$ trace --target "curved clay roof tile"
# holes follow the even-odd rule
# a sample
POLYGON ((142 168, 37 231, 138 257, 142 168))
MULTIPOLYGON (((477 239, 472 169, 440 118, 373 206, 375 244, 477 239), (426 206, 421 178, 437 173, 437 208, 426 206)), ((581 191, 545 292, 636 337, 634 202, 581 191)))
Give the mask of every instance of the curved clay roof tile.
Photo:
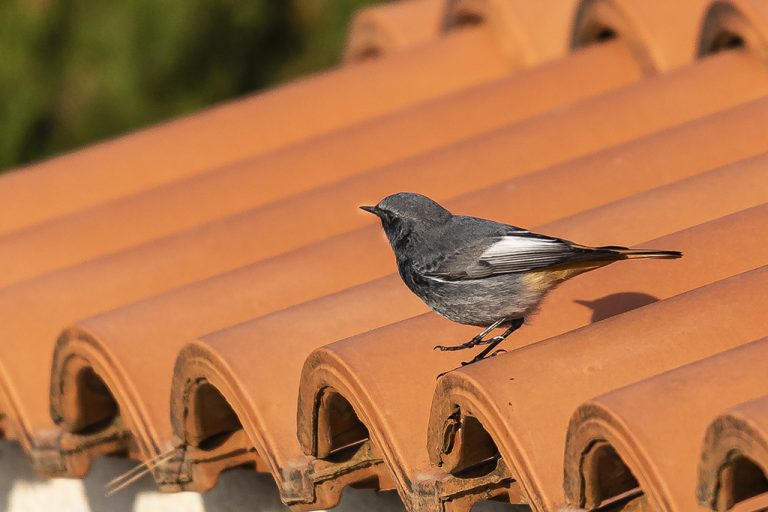
POLYGON ((745 512, 749 510, 762 510, 768 503, 768 420, 768 396, 762 396, 735 406, 722 412, 709 426, 704 437, 699 464, 696 494, 700 504, 714 510, 720 511, 731 510, 735 512, 745 512))
POLYGON ((438 38, 441 34, 442 23, 448 0, 401 0, 391 3, 371 6, 360 9, 354 16, 350 24, 343 57, 347 63, 363 61, 410 49, 438 38))
POLYGON ((540 63, 566 54, 569 49, 568 38, 578 0, 546 0, 534 2, 523 0, 453 0, 448 5, 445 21, 446 31, 450 32, 472 25, 487 25, 493 32, 500 46, 510 59, 520 65, 528 65, 540 63))
MULTIPOLYGON (((281 310, 205 336, 185 347, 176 362, 171 393, 171 416, 175 436, 187 443, 185 461, 192 477, 185 489, 204 490, 207 483, 215 479, 223 468, 206 466, 204 458, 217 454, 206 448, 207 442, 218 430, 205 426, 213 424, 213 412, 195 401, 201 389, 211 387, 218 391, 231 408, 237 420, 228 429, 246 431, 250 446, 268 463, 264 467, 273 474, 285 503, 324 508, 336 505, 344 485, 375 479, 377 488, 393 488, 389 472, 375 446, 356 437, 360 433, 352 423, 329 434, 345 438, 345 443, 356 445, 332 464, 305 456, 297 442, 295 433, 296 407, 295 395, 305 357, 317 346, 395 321, 405 315, 422 313, 425 307, 417 298, 402 294, 402 286, 397 280, 385 278, 355 287, 303 304, 281 310), (350 314, 349 304, 355 304, 355 314, 350 314), (270 357, 251 357, 259 352, 270 357)), ((349 422, 355 420, 339 395, 329 395, 325 398, 340 415, 346 407, 349 422)), ((223 456, 223 461, 237 465, 236 458, 223 456)))
MULTIPOLYGON (((393 473, 401 496, 406 500, 415 502, 441 493, 440 488, 428 487, 425 474, 430 472, 423 450, 423 438, 427 424, 426 413, 432 394, 432 383, 438 373, 455 366, 467 355, 460 353, 439 353, 431 350, 436 343, 451 343, 473 336, 472 328, 453 324, 430 313, 393 324, 318 349, 307 358, 300 383, 299 410, 299 438, 305 453, 324 458, 318 432, 325 432, 334 421, 332 411, 325 416, 317 408, 327 389, 338 393, 350 404, 393 473)), ((627 290, 644 293, 661 299, 760 265, 766 258, 765 253, 744 255, 756 233, 763 232, 768 213, 768 207, 759 207, 666 236, 644 245, 652 247, 671 246, 696 255, 675 264, 638 267, 617 266, 572 282, 571 290, 582 288, 576 297, 591 297, 590 287, 600 289, 599 296, 621 293, 627 290), (742 249, 733 252, 728 263, 718 248, 724 238, 742 249)), ((483 466, 487 454, 476 440, 469 443, 467 450, 478 456, 460 467, 468 471, 465 481, 449 479, 447 488, 454 490, 440 496, 440 500, 450 501, 456 496, 474 494, 474 500, 485 499, 490 485, 495 494, 509 493, 514 500, 521 492, 509 475, 501 474, 496 467, 476 474, 468 469, 483 466)), ((570 307, 573 295, 558 301, 556 293, 567 288, 564 284, 547 302, 549 334, 558 334, 589 324, 592 317, 584 306, 574 313, 570 307)), ((544 339, 528 334, 537 326, 545 323, 543 319, 520 330, 511 342, 515 347, 544 339)), ((642 210, 623 209, 624 217, 636 215, 642 218, 642 210)), ((638 307, 637 303, 625 303, 624 310, 638 307)), ((474 439, 483 439, 483 429, 479 429, 474 439)), ((677 207, 668 212, 674 216, 677 207)), ((655 204, 649 197, 648 206, 655 204)))
MULTIPOLYGON (((545 510, 562 503, 562 444, 567 417, 583 400, 766 334, 765 318, 753 298, 768 282, 766 267, 729 277, 765 264, 767 248, 754 244, 768 226, 763 173, 767 141, 753 121, 766 119, 768 74, 761 59, 765 5, 751 0, 716 2, 705 19, 699 53, 717 56, 609 93, 640 74, 624 43, 665 70, 687 62, 702 2, 582 1, 574 45, 617 34, 619 39, 471 91, 455 92, 502 76, 521 63, 539 62, 565 53, 575 0, 552 4, 522 0, 458 0, 451 3, 446 36, 368 64, 341 69, 0 177, 0 204, 16 211, 0 227, 6 232, 190 176, 409 106, 406 110, 223 170, 4 238, 7 285, 68 265, 79 264, 0 289, 0 305, 7 315, 0 332, 0 435, 17 436, 41 473, 83 476, 95 457, 114 452, 149 461, 163 454, 152 474, 165 490, 210 489, 224 469, 245 465, 274 475, 285 501, 299 509, 334 505, 346 484, 397 490, 410 507, 418 510, 467 509, 477 500, 495 497, 545 510), (422 312, 426 309, 391 275, 391 259, 378 231, 367 227, 354 206, 402 188, 416 188, 460 209, 478 203, 477 214, 504 220, 511 206, 526 208, 508 221, 527 226, 578 214, 538 228, 589 243, 626 243, 667 234, 647 245, 684 250, 687 257, 673 264, 641 262, 612 268, 564 285, 551 296, 540 319, 510 340, 524 348, 445 376, 432 396, 434 376, 464 354, 432 354, 431 344, 475 333, 422 312), (227 187, 254 169, 253 179, 294 167, 313 176, 297 194, 278 179, 258 197, 207 203, 212 209, 178 221, 185 196, 218 190, 221 199, 235 197, 227 187), (178 219, 107 239, 131 213, 174 198, 180 201, 161 213, 178 219), (337 175, 313 168, 312 160, 341 158, 356 135, 381 143, 374 158, 363 143, 337 175), (405 125, 418 134, 441 114, 445 130, 437 139, 404 144, 405 125), (50 386, 39 356, 55 351, 50 386), (284 113, 301 103, 305 122, 284 113), (296 409, 285 405, 298 387, 301 395, 296 409), (603 66, 616 73, 586 77, 603 66), (35 258, 45 246, 56 258, 35 258), (591 186, 590 194, 572 194, 573 189, 591 186), (679 151, 687 142, 697 151, 679 151)), ((721 505, 742 496, 736 486, 717 499, 721 505)))
MULTIPOLYGON (((168 375, 176 352, 185 340, 227 325, 335 290, 323 284, 324 288, 312 291, 318 277, 295 280, 299 287, 288 287, 282 279, 276 279, 274 288, 265 285, 268 275, 285 276, 284 272, 270 270, 260 278, 243 276, 244 272, 190 287, 82 322, 61 336, 54 358, 52 382, 53 411, 63 429, 73 434, 94 423, 103 422, 103 418, 82 419, 92 404, 74 399, 79 394, 78 375, 84 365, 103 381, 124 414, 139 414, 139 418, 125 418, 124 425, 164 425, 166 391, 155 390, 169 380, 161 377, 148 381, 140 377, 147 372, 160 376, 168 375), (136 359, 134 340, 141 338, 153 352, 151 356, 144 352, 136 359), (227 296, 212 308, 209 297, 227 296), (194 315, 179 315, 177 311, 194 311, 194 315), (146 418, 144 411, 158 411, 146 418), (119 363, 120 370, 110 367, 119 363)), ((725 170, 717 170, 644 194, 644 201, 629 201, 624 209, 621 202, 600 209, 577 225, 594 225, 597 233, 613 223, 604 221, 611 218, 628 226, 642 225, 644 219, 655 214, 658 222, 650 223, 643 233, 647 235, 660 227, 699 221, 727 212, 732 202, 725 196, 722 201, 702 203, 710 209, 698 209, 686 216, 679 215, 675 202, 660 200, 667 196, 675 196, 681 201, 715 192, 726 177, 725 170)), ((732 165, 727 176, 734 197, 740 198, 736 205, 745 203, 750 194, 760 197, 761 159, 756 159, 732 165)), ((137 444, 144 447, 141 457, 152 458, 154 448, 170 444, 170 435, 137 427, 135 434, 137 444)), ((105 438, 104 431, 91 429, 90 436, 66 436, 66 443, 92 447, 91 451, 79 449, 79 457, 103 454, 95 440, 105 438)), ((380 267, 383 274, 389 267, 389 256, 376 262, 375 236, 363 245, 366 256, 360 258, 366 269, 380 267)), ((316 252, 317 260, 338 260, 346 272, 322 274, 339 289, 347 284, 345 276, 355 276, 344 257, 323 257, 316 252)), ((398 314, 405 316, 419 313, 423 307, 419 302, 417 309, 400 310, 398 314)), ((308 266, 289 262, 281 262, 287 271, 308 266)), ((385 324, 403 317, 386 316, 377 320, 385 324)), ((401 299, 398 303, 403 307, 412 303, 401 299)), ((160 479, 167 487, 173 484, 160 479)), ((375 296, 373 288, 366 293, 375 296)), ((358 305, 361 299, 349 301, 358 305)), ((285 322, 291 326, 299 321, 285 322)))
MULTIPOLYGON (((152 243, 158 246, 187 245, 183 259, 203 256, 202 247, 209 251, 204 261, 217 266, 216 271, 221 272, 359 227, 372 220, 355 213, 358 204, 375 202, 385 195, 405 189, 418 190, 439 201, 564 161, 757 98, 768 92, 768 70, 759 62, 737 52, 726 52, 691 66, 657 77, 526 120, 463 142, 380 169, 210 223, 152 243), (479 169, 474 173, 466 173, 467 169, 479 169), (300 237, 284 234, 301 233, 300 237)), ((0 285, 12 283, 55 269, 62 262, 73 263, 84 256, 77 250, 78 244, 66 245, 70 238, 59 234, 54 241, 65 246, 63 250, 43 246, 20 257, 8 258, 4 271, 0 276, 0 285)), ((40 235, 32 237, 33 247, 40 235)))
POLYGON ((461 427, 471 418, 479 424, 484 435, 476 444, 492 444, 509 469, 508 476, 523 489, 535 510, 553 510, 564 504, 563 485, 563 456, 569 417, 580 404, 594 396, 749 342, 768 333, 768 320, 754 297, 768 282, 768 267, 761 267, 593 324, 449 373, 439 381, 433 402, 430 420, 428 447, 431 460, 450 473, 454 468, 445 464, 453 459, 445 457, 463 434, 461 427))
POLYGON ((625 42, 645 65, 648 72, 666 72, 692 62, 697 57, 696 47, 698 42, 703 16, 712 0, 688 0, 671 2, 664 0, 582 0, 576 13, 571 43, 576 48, 611 38, 616 38, 625 42))
POLYGON ((695 491, 701 443, 708 425, 721 410, 762 395, 764 391, 763 365, 768 356, 768 337, 738 347, 593 398, 581 405, 573 414, 568 431, 565 454, 565 493, 569 504, 591 509, 599 507, 602 503, 634 489, 639 493, 635 500, 655 510, 664 511, 696 510, 698 506, 695 491))
MULTIPOLYGON (((253 257, 253 246, 242 245, 243 241, 254 240, 246 225, 236 253, 221 244, 221 226, 214 225, 207 229, 201 229, 97 260, 11 287, 0 293, 0 302, 7 302, 6 310, 15 312, 2 327, 5 343, 0 345, 0 360, 11 372, 7 386, 24 388, 24 400, 11 399, 6 413, 27 450, 31 449, 36 431, 49 429, 46 381, 34 373, 15 371, 19 347, 34 347, 33 353, 50 351, 60 327, 77 319, 111 309, 204 278, 240 265, 253 257), (201 247, 220 250, 224 257, 201 251, 201 247)), ((706 166, 746 156, 766 147, 762 131, 753 129, 755 120, 764 118, 768 103, 762 101, 708 118, 584 159, 510 182, 508 186, 491 188, 467 203, 478 205, 477 214, 503 219, 511 213, 507 206, 510 200, 518 206, 510 222, 533 225, 595 205, 591 200, 604 202, 704 170, 706 166), (694 145, 700 149, 689 157, 682 158, 678 150, 681 145, 694 145), (593 194, 573 195, 572 190, 578 184, 592 188, 593 194), (718 134, 724 129, 738 139, 738 144, 718 134)), ((297 251, 289 256, 226 276, 209 289, 205 282, 198 287, 200 304, 206 304, 214 292, 229 297, 234 305, 239 297, 249 297, 247 283, 258 281, 274 293, 288 289, 281 277, 287 272, 298 280, 302 274, 319 284, 303 290, 313 293, 327 293, 385 275, 391 267, 391 256, 383 251, 368 251, 381 235, 375 230, 322 243, 317 250, 297 251), (313 270, 318 261, 336 262, 344 267, 337 272, 324 273, 321 281, 313 270), (337 255, 358 253, 362 256, 345 260, 337 255)), ((297 295, 295 290, 288 300, 304 300, 318 295, 297 295)), ((242 306, 231 311, 252 311, 242 306)))
MULTIPOLYGON (((0 260, 6 261, 0 284, 9 284, 134 246, 173 233, 278 201, 350 178, 361 176, 380 167, 444 147, 627 84, 640 78, 639 69, 620 42, 587 49, 556 62, 512 75, 503 79, 304 142, 223 168, 91 208, 26 229, 0 239, 0 260), (569 87, 562 87, 562 82, 574 83, 569 87), (606 65, 611 71, 601 71, 606 65)), ((407 176, 403 175, 394 185, 408 188, 407 176)), ((304 211, 297 209, 289 213, 296 217, 304 216, 304 211)))
POLYGON ((514 69, 486 29, 470 27, 445 37, 365 66, 350 66, 294 82, 266 92, 220 106, 23 168, 0 176, 0 233, 6 233, 137 192, 195 175, 325 133, 505 75, 514 69))
MULTIPOLYGON (((283 257, 192 286, 79 323, 77 329, 68 331, 62 336, 55 356, 52 395, 54 412, 70 404, 74 409, 70 416, 78 417, 79 402, 67 399, 67 393, 77 393, 77 386, 65 384, 76 373, 64 367, 72 360, 94 361, 93 371, 104 380, 119 404, 125 399, 162 403, 167 393, 148 390, 131 394, 120 390, 133 388, 111 377, 116 372, 99 366, 98 361, 134 361, 137 366, 128 373, 150 371, 143 358, 133 359, 134 340, 140 338, 157 352, 151 358, 157 375, 168 375, 172 360, 181 343, 202 334, 270 311, 329 293, 385 274, 391 267, 389 255, 376 249, 379 237, 375 231, 367 230, 356 235, 335 240, 310 252, 302 251, 296 256, 307 260, 303 264, 294 257, 283 257), (126 351, 109 357, 91 357, 87 353, 104 345, 108 345, 107 352, 126 351), (211 308, 210 297, 225 296, 211 308), (177 311, 194 311, 193 320, 177 311), (293 287, 284 281, 287 274, 292 275, 293 287), (319 265, 318 261, 334 261, 333 265, 319 265), (315 274, 319 266, 324 269, 321 277, 315 274), (352 257, 356 250, 360 257, 352 257)), ((651 237, 662 229, 674 229, 701 222, 768 199, 761 175, 766 157, 758 157, 666 186, 576 217, 576 222, 565 219, 560 226, 556 223, 550 228, 566 234, 593 226, 592 235, 615 231, 618 224, 627 227, 623 240, 629 235, 651 237), (704 208, 690 209, 682 216, 677 207, 679 201, 700 203, 704 208), (730 192, 717 201, 700 201, 700 198, 717 194, 726 182, 730 192)), ((66 420, 68 414, 62 410, 56 413, 63 428, 72 433, 81 428, 66 420)), ((160 415, 132 423, 163 424, 164 408, 160 405, 154 405, 160 415)), ((150 457, 153 446, 162 446, 169 436, 161 434, 158 439, 144 441, 150 457)), ((490 199, 491 193, 485 193, 483 203, 503 208, 503 203, 490 199)), ((87 446, 98 446, 86 436, 75 442, 87 446)), ((137 406, 124 406, 125 410, 144 410, 137 406)), ((135 386, 149 385, 137 377, 135 386)), ((103 432, 95 430, 91 437, 103 437, 103 432)), ((154 386, 168 379, 156 379, 150 383, 154 386)), ((592 194, 593 201, 600 201, 598 194, 592 194)), ((493 217, 493 208, 486 207, 486 211, 493 217)), ((89 453, 81 450, 83 457, 89 453)))
POLYGON ((768 4, 761 0, 716 0, 710 5, 702 24, 702 28, 697 50, 699 55, 704 56, 739 47, 754 55, 768 65, 768 4))

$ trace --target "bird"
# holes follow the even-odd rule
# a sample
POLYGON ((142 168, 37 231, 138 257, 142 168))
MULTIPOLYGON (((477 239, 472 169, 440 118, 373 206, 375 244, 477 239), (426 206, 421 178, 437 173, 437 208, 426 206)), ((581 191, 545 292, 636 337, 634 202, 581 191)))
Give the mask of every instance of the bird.
POLYGON ((453 214, 435 201, 419 193, 401 192, 387 196, 374 206, 360 206, 361 209, 378 217, 393 251, 400 276, 408 288, 438 314, 454 322, 484 328, 481 332, 466 342, 456 345, 437 345, 435 349, 443 351, 463 350, 483 345, 488 346, 464 365, 472 364, 497 353, 492 351, 511 334, 522 326, 526 318, 536 312, 547 293, 566 280, 621 260, 647 258, 674 259, 683 256, 679 251, 647 249, 632 249, 620 246, 591 247, 560 238, 537 233, 515 226, 480 218, 453 214), (488 337, 497 327, 506 329, 499 335, 488 337))

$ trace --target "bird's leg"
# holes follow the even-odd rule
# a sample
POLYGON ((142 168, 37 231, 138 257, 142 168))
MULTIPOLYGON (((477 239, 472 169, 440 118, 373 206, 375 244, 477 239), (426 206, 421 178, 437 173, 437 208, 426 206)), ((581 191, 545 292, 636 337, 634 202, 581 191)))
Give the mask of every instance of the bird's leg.
POLYGON ((471 360, 467 362, 462 362, 462 366, 464 366, 475 363, 485 358, 494 348, 508 337, 512 333, 521 327, 524 322, 523 317, 512 321, 510 327, 502 334, 491 339, 489 345, 487 347, 471 360))
POLYGON ((454 351, 466 349, 493 342, 494 338, 487 340, 482 339, 506 320, 504 319, 499 319, 470 340, 461 344, 453 346, 436 345, 432 350, 449 351, 454 351))
MULTIPOLYGON (((508 336, 522 325, 524 320, 522 319, 516 319, 506 331, 502 335, 491 338, 487 340, 483 340, 483 344, 492 344, 472 360, 468 362, 462 362, 460 366, 465 366, 478 361, 486 357, 493 357, 501 353, 507 352, 503 349, 498 349, 489 355, 488 354, 493 348, 503 341, 508 336)), ((438 379, 453 370, 449 370, 444 372, 439 373, 436 378, 438 379)), ((483 337, 482 333, 477 337, 483 337)), ((484 331, 486 335, 488 333, 484 331)))

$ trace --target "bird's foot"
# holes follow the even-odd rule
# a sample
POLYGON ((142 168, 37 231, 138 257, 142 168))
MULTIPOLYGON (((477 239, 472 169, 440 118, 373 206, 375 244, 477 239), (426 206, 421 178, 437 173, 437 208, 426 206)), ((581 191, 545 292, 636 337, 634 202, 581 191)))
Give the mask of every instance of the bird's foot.
POLYGON ((465 362, 461 362, 461 367, 466 366, 480 361, 486 359, 497 356, 497 355, 508 352, 504 349, 498 349, 493 352, 487 355, 479 355, 471 360, 465 362))
POLYGON ((446 351, 453 351, 462 350, 467 348, 471 348, 469 346, 465 346, 466 344, 467 343, 464 344, 455 346, 437 345, 433 347, 433 350, 446 351))
MULTIPOLYGON (((498 323, 489 328, 485 331, 468 342, 460 345, 447 347, 443 346, 436 346, 435 349, 444 350, 459 350, 479 345, 489 345, 473 358, 472 360, 461 363, 461 367, 473 364, 484 359, 498 355, 507 352, 503 349, 492 350, 502 342, 513 332, 521 327, 524 322, 523 318, 513 320, 509 327, 502 335, 493 337, 486 340, 482 339, 490 330, 498 326, 498 323)), ((436 377, 439 378, 449 372, 443 372, 436 377)))
POLYGON ((498 343, 498 336, 485 340, 484 338, 491 332, 505 321, 504 319, 499 319, 486 328, 480 333, 475 336, 470 340, 464 343, 458 345, 452 346, 438 345, 433 348, 433 350, 447 351, 453 351, 462 350, 475 347, 475 346, 489 344, 494 342, 498 343))
POLYGON ((432 350, 447 351, 455 351, 467 349, 472 348, 476 346, 480 346, 498 342, 503 341, 504 338, 500 336, 495 336, 491 338, 485 339, 476 337, 469 341, 458 345, 449 346, 443 345, 436 345, 432 350))
POLYGON ((471 348, 480 344, 484 340, 478 340, 474 338, 467 342, 457 345, 437 345, 433 347, 433 350, 446 351, 456 351, 471 348))
MULTIPOLYGON (((497 356, 497 355, 508 352, 504 349, 497 349, 497 350, 486 356, 482 358, 476 358, 470 361, 465 362, 461 362, 461 366, 458 368, 456 368, 442 372, 437 375, 436 380, 450 372, 465 366, 472 364, 481 360, 497 356)), ((486 340, 489 341, 491 340, 486 340)))

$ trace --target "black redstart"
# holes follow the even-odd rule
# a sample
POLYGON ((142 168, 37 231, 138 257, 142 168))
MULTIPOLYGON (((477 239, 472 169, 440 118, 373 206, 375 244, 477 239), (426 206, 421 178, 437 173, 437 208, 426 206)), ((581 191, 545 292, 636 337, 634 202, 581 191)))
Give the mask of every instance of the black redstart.
POLYGON ((361 206, 362 209, 378 216, 394 252, 399 272, 406 285, 437 313, 455 322, 483 327, 483 331, 467 342, 454 346, 436 346, 440 351, 459 350, 481 345, 489 345, 471 360, 463 364, 470 364, 485 358, 494 348, 522 325, 526 316, 534 312, 548 291, 569 278, 620 260, 642 258, 680 258, 682 254, 676 251, 633 249, 616 246, 592 247, 577 244, 566 240, 530 232, 522 228, 474 217, 454 215, 434 201, 420 194, 403 192, 386 197, 375 206, 361 206), (487 334, 499 327, 507 328, 502 334, 486 339, 487 334))

